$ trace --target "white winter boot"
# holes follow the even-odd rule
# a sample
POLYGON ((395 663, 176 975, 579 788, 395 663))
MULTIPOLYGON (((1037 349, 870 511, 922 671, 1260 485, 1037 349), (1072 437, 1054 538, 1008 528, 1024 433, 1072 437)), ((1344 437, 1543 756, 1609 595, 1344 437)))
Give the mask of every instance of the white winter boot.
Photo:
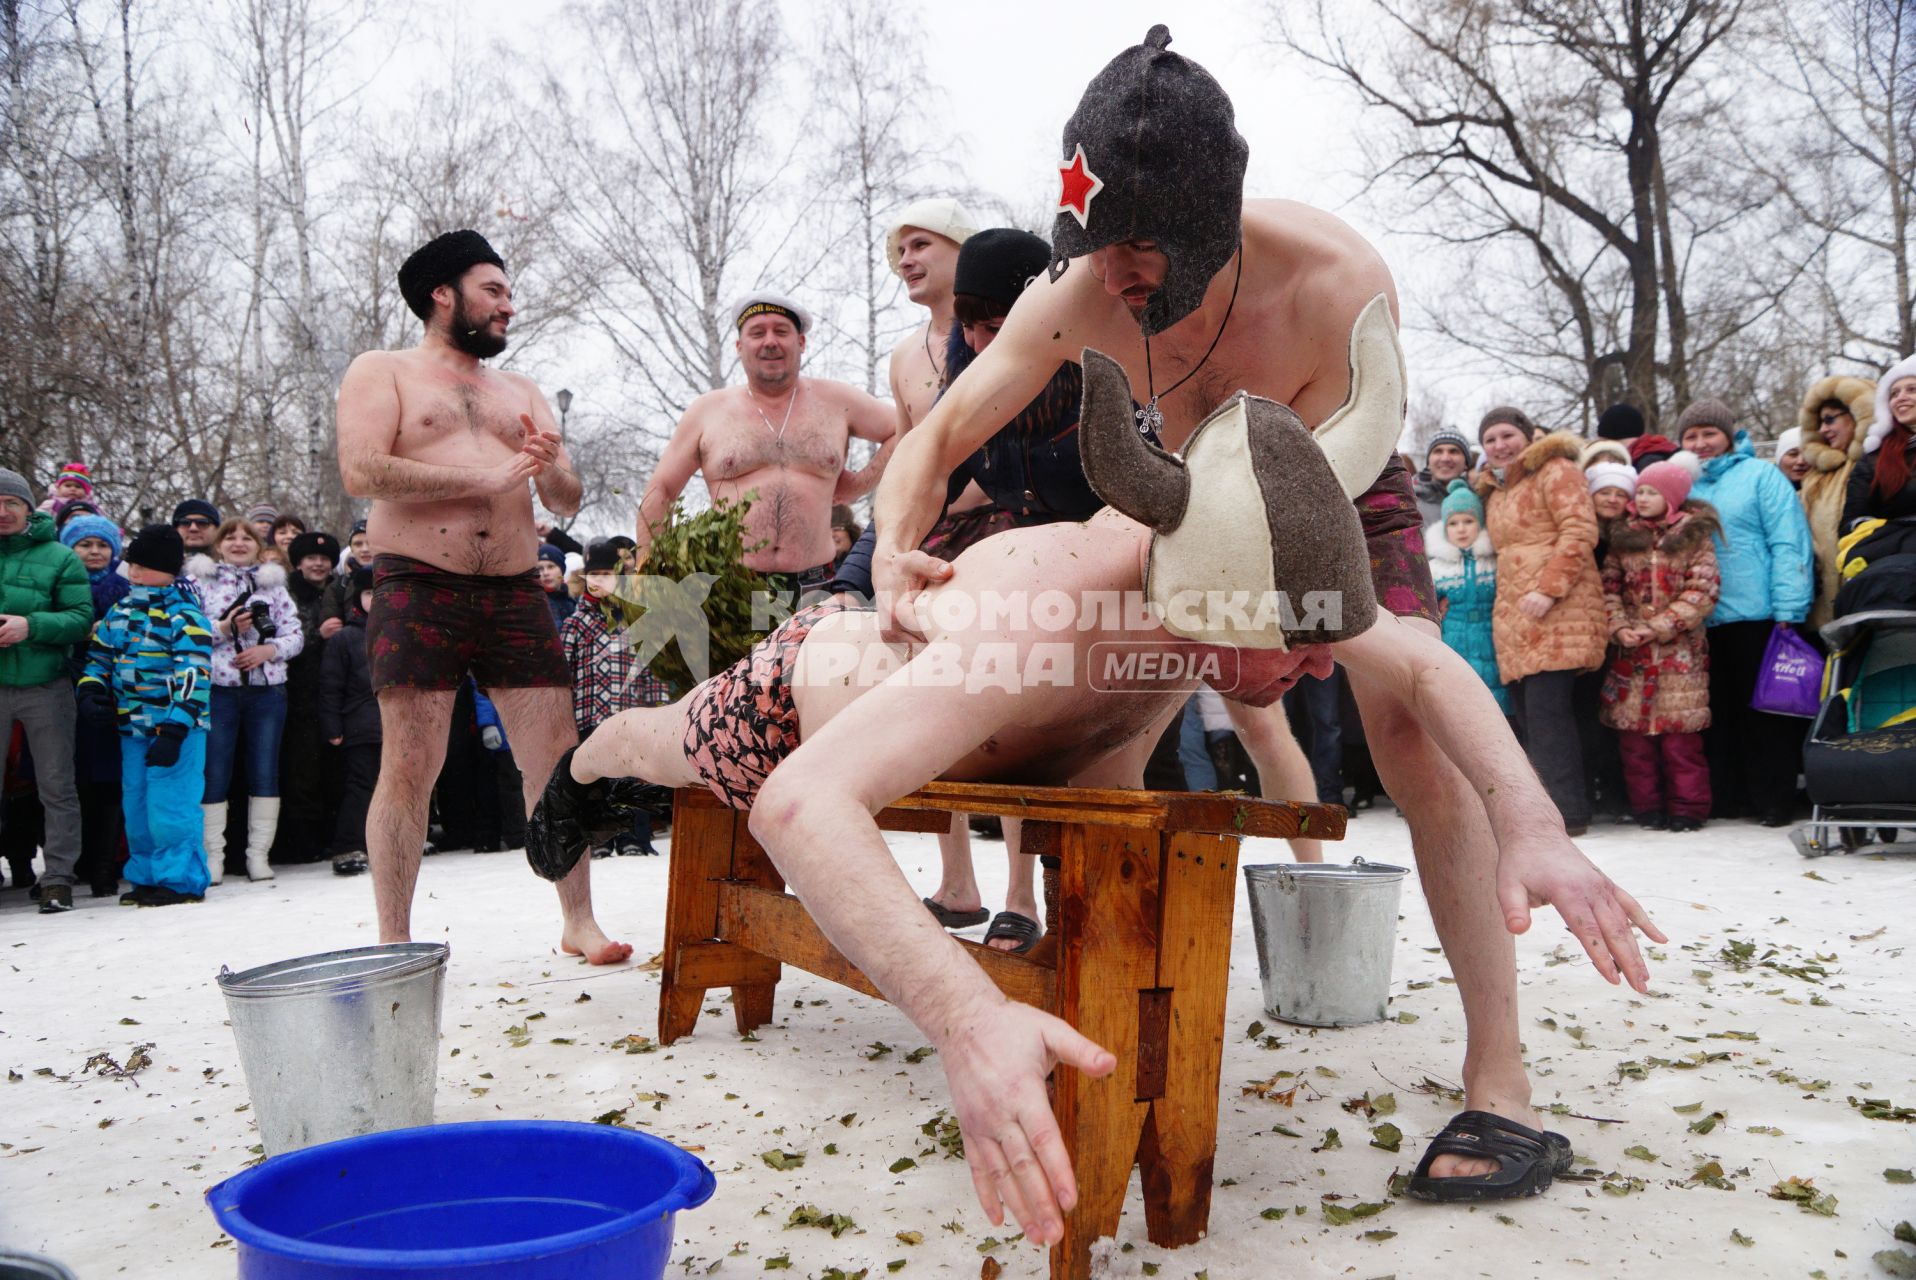
POLYGON ((275 874, 267 859, 275 837, 281 802, 280 797, 265 797, 253 796, 248 799, 248 843, 246 859, 249 880, 254 882, 274 879, 275 874))
POLYGON ((220 885, 224 879, 225 833, 228 814, 228 802, 220 802, 215 804, 203 804, 203 837, 211 885, 220 885))

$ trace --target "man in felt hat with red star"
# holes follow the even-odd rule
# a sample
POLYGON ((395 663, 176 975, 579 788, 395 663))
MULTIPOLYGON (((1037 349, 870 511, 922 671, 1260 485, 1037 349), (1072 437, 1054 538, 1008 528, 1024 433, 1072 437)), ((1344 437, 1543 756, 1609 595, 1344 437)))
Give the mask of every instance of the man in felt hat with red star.
MULTIPOLYGON (((896 450, 876 497, 874 580, 892 634, 920 634, 916 593, 952 578, 952 568, 916 549, 941 507, 948 472, 1036 394, 1058 366, 1090 347, 1117 358, 1142 406, 1137 417, 1171 449, 1181 449, 1205 413, 1238 389, 1288 405, 1319 434, 1353 389, 1345 346, 1363 309, 1381 295, 1395 312, 1394 282, 1377 252, 1331 214, 1289 201, 1243 201, 1247 149, 1225 92, 1203 68, 1168 49, 1170 34, 1161 24, 1099 72, 1064 130, 1052 269, 1022 294, 997 337, 896 450)), ((1632 926, 1662 940, 1634 902, 1578 852, 1486 690, 1454 689, 1448 714, 1353 671, 1352 684, 1379 772, 1411 827, 1421 877, 1464 1004, 1469 1037, 1463 1070, 1466 1109, 1436 1140, 1413 1179, 1411 1193, 1433 1199, 1483 1199, 1535 1193, 1569 1160, 1540 1132, 1519 1050, 1513 934, 1529 928, 1531 908, 1554 904, 1603 977, 1648 989, 1632 926), (1495 766, 1459 772, 1460 731, 1493 749, 1495 766)), ((1441 644, 1410 476, 1396 458, 1355 501, 1368 542, 1376 597, 1387 613, 1376 628, 1408 670, 1429 666, 1441 644)), ((1238 719, 1251 735, 1271 709, 1238 719)), ((1132 748, 1142 758, 1159 735, 1148 731, 1132 748)))

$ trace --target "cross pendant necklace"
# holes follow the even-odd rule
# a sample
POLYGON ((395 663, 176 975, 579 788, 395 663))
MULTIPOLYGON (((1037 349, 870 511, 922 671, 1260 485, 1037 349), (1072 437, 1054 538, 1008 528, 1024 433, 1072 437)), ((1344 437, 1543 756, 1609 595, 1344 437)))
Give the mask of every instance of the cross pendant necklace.
POLYGON ((1144 406, 1134 411, 1140 434, 1161 440, 1164 419, 1159 406, 1160 400, 1174 392, 1199 371, 1213 354, 1231 318, 1242 277, 1243 256, 1241 243, 1237 253, 1237 267, 1231 297, 1218 331, 1201 359, 1182 377, 1162 394, 1156 393, 1151 362, 1150 338, 1147 334, 1144 339, 1147 370, 1147 388, 1148 400, 1144 406))
POLYGON ((782 443, 783 436, 802 386, 802 381, 795 384, 784 415, 778 427, 774 429, 762 409, 755 394, 748 388, 748 396, 765 426, 773 435, 775 443, 782 443))

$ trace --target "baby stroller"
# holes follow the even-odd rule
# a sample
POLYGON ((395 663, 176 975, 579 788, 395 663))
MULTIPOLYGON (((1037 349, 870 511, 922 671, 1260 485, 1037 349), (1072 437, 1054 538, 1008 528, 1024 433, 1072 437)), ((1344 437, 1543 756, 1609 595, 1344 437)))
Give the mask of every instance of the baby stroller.
POLYGON ((1916 852, 1916 609, 1872 609, 1840 617, 1820 630, 1830 650, 1824 702, 1814 720, 1804 754, 1804 772, 1813 808, 1811 819, 1792 830, 1791 839, 1802 856, 1881 851, 1916 852))

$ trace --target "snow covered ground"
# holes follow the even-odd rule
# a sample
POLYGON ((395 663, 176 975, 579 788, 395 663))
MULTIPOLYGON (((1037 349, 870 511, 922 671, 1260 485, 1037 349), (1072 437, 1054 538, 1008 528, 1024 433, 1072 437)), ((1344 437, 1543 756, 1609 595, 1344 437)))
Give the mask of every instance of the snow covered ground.
MULTIPOLYGON (((1583 847, 1643 901, 1673 939, 1656 953, 1650 999, 1601 983, 1550 913, 1519 943, 1524 1035, 1540 1104, 1574 1141, 1583 1173, 1538 1199, 1472 1209, 1391 1199, 1387 1187, 1455 1107, 1432 1089, 1457 1080, 1463 1021, 1414 879, 1405 886, 1391 1022, 1362 1029, 1311 1032, 1264 1015, 1247 907, 1238 905, 1215 1196, 1209 1238, 1179 1251, 1149 1245, 1135 1184, 1107 1274, 1167 1276, 1869 1276, 1896 1223, 1916 1218, 1916 1189, 1884 1171, 1916 1168, 1916 1125, 1864 1115, 1865 1098, 1916 1109, 1909 946, 1916 941, 1916 859, 1799 859, 1780 832, 1726 823, 1686 837, 1599 826, 1583 847), (1821 1213, 1768 1194, 1797 1177, 1821 1213), (1374 1145, 1385 1122, 1402 1129, 1401 1151, 1374 1145)), ((973 1275, 993 1256, 1011 1277, 1045 1274, 1041 1249, 999 1241, 975 1205, 963 1166, 920 1131, 947 1103, 938 1060, 894 1010, 790 970, 780 990, 781 1022, 742 1043, 716 993, 699 1034, 669 1049, 633 1056, 611 1042, 655 1031, 657 975, 636 966, 598 972, 556 953, 557 906, 516 855, 446 854, 426 863, 415 919, 418 938, 452 943, 438 1092, 439 1119, 592 1118, 624 1108, 626 1121, 698 1150, 719 1176, 715 1199, 681 1218, 675 1269, 754 1277, 782 1256, 795 1277, 841 1272, 973 1275), (853 1221, 840 1231, 788 1224, 803 1205, 853 1221), (760 1158, 765 1151, 805 1152, 803 1166, 777 1171, 760 1158)), ((369 883, 291 867, 272 884, 227 883, 202 906, 140 911, 86 898, 69 917, 39 918, 19 893, 0 899, 0 1059, 0 1244, 61 1258, 81 1277, 231 1277, 235 1254, 202 1203, 203 1190, 253 1159, 254 1124, 214 976, 219 971, 372 941, 369 883), (84 1071, 87 1059, 150 1043, 151 1064, 126 1081, 84 1071)), ((600 919, 646 957, 659 949, 665 860, 622 859, 594 864, 600 919)), ((1386 810, 1354 820, 1343 853, 1400 864, 1409 856, 1404 825, 1386 810)), ((915 885, 935 884, 936 848, 929 836, 896 836, 895 848, 915 885)), ((1000 845, 979 843, 988 903, 1001 894, 1000 845)), ((1245 863, 1283 860, 1281 845, 1251 840, 1245 863)))

